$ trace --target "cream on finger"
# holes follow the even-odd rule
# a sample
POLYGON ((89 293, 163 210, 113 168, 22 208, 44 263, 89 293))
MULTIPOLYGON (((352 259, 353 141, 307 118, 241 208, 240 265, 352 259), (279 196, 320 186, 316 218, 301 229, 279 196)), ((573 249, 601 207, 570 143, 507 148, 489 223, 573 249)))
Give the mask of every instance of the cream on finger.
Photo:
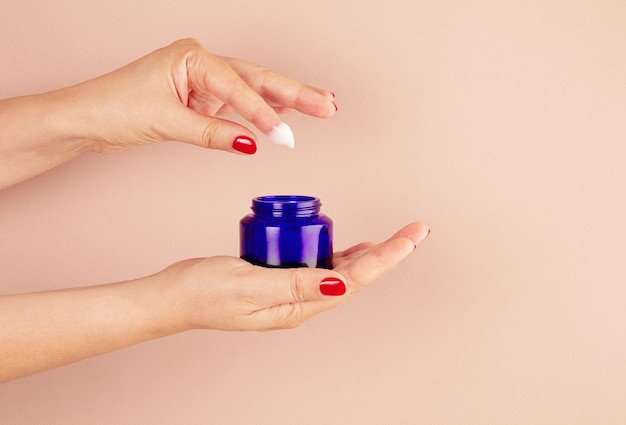
POLYGON ((283 145, 293 149, 295 145, 295 141, 293 133, 290 127, 286 123, 281 122, 281 123, 273 127, 272 131, 266 135, 275 143, 279 145, 283 145))

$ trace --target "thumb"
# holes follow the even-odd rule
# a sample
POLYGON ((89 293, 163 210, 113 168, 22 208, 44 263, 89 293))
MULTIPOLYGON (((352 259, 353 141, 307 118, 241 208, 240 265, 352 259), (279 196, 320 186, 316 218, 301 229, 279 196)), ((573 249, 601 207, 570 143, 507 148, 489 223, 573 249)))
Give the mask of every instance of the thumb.
POLYGON ((265 306, 251 314, 260 329, 281 329, 297 327, 313 316, 329 309, 346 299, 347 290, 345 278, 340 274, 331 270, 307 268, 297 268, 295 269, 264 269, 263 273, 267 273, 264 285, 257 286, 257 293, 253 295, 255 300, 265 306))
POLYGON ((345 278, 340 274, 331 270, 304 267, 302 268, 265 270, 273 273, 272 278, 266 280, 267 284, 263 290, 267 294, 271 294, 271 299, 267 299, 267 305, 276 305, 298 303, 313 301, 317 301, 341 296, 345 294, 347 290, 345 278))
POLYGON ((230 152, 249 155, 253 154, 257 151, 257 147, 255 135, 245 127, 234 122, 210 116, 204 115, 182 106, 179 110, 177 118, 170 121, 176 126, 171 132, 170 137, 176 140, 205 148, 222 150, 230 152))

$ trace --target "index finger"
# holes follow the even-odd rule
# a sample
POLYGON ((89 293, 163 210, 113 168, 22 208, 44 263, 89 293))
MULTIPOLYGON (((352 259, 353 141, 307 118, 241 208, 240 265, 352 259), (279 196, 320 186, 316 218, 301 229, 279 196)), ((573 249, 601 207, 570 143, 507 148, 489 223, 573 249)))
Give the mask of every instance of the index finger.
POLYGON ((296 110, 305 114, 322 118, 331 117, 338 109, 333 101, 334 96, 332 92, 306 85, 290 78, 252 63, 233 58, 223 58, 241 78, 255 91, 263 98, 270 103, 296 110))
POLYGON ((227 62, 203 49, 200 45, 192 53, 186 63, 190 89, 202 93, 212 94, 225 104, 230 106, 240 115, 264 133, 270 133, 273 128, 281 123, 279 116, 260 94, 251 87, 242 78, 227 62))
POLYGON ((414 250, 417 244, 428 236, 429 230, 425 224, 417 222, 406 226, 394 234, 391 238, 384 242, 368 248, 368 244, 358 245, 347 251, 357 255, 351 259, 349 255, 337 261, 335 270, 348 278, 348 287, 351 292, 355 292, 377 279, 396 266, 414 250))

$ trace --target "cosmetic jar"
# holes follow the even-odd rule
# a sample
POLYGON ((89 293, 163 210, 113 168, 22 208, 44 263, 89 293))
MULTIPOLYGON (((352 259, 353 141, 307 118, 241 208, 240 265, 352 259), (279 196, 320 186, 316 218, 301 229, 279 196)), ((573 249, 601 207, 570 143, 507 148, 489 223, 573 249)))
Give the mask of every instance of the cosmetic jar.
POLYGON ((301 267, 332 268, 332 220, 320 212, 321 203, 319 198, 310 196, 290 195, 279 195, 277 196, 262 196, 252 199, 252 213, 242 218, 240 222, 240 252, 241 258, 253 264, 267 267, 288 268, 301 267))

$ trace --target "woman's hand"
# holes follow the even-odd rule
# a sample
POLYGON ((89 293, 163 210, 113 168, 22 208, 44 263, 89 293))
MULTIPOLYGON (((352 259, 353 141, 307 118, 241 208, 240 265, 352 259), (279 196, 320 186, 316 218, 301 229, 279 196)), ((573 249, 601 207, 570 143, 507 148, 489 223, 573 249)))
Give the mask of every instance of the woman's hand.
POLYGON ((414 223, 405 227, 385 242, 376 245, 372 243, 361 243, 343 252, 334 254, 334 270, 304 268, 286 269, 272 269, 255 266, 235 257, 217 257, 187 260, 173 265, 152 277, 157 285, 168 289, 167 306, 175 305, 181 309, 170 310, 168 314, 157 314, 156 319, 160 327, 176 323, 176 318, 185 318, 181 328, 174 331, 196 328, 231 330, 264 330, 296 327, 316 314, 334 307, 394 267, 414 250, 417 244, 429 234, 427 226, 421 223, 414 223))
POLYGON ((217 117, 236 113, 276 141, 291 134, 277 114, 293 110, 318 117, 330 117, 336 110, 332 92, 310 87, 254 64, 209 53, 195 40, 187 39, 175 42, 115 71, 77 85, 45 93, 14 98, 0 101, 0 189, 31 177, 87 152, 115 153, 146 144, 163 141, 176 141, 243 154, 254 154, 257 149, 256 135, 243 125, 217 117))
POLYGON ((231 114, 239 114, 263 133, 268 134, 282 122, 278 114, 294 109, 318 117, 330 117, 336 110, 331 92, 312 88, 254 64, 231 58, 217 56, 207 52, 196 40, 186 39, 173 43, 113 72, 59 92, 60 98, 65 100, 63 110, 75 106, 75 113, 87 115, 79 121, 85 125, 73 129, 75 137, 84 137, 99 142, 98 151, 111 152, 152 142, 176 140, 204 147, 248 154, 256 152, 256 135, 244 126, 216 117, 231 114))
POLYGON ((134 280, 94 286, 24 294, 0 296, 0 382, 6 381, 126 347, 141 342, 192 329, 249 330, 264 330, 294 328, 313 316, 337 305, 394 267, 414 250, 429 233, 428 226, 415 222, 405 227, 385 242, 378 244, 362 243, 334 256, 334 270, 305 268, 289 269, 271 269, 254 266, 236 257, 218 257, 188 260, 177 263, 154 275, 134 280))

